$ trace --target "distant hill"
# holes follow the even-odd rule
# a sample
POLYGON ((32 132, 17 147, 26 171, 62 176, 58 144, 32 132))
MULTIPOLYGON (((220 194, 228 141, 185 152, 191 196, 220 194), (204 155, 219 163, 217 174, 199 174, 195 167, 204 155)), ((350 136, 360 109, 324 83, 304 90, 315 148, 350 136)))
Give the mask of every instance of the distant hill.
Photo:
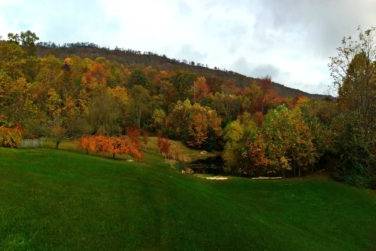
MULTIPOLYGON (((159 55, 149 52, 144 53, 139 51, 118 49, 110 49, 98 46, 91 43, 78 43, 66 44, 59 46, 53 43, 42 43, 44 42, 38 44, 38 55, 42 56, 49 54, 53 54, 58 57, 65 57, 71 55, 76 55, 82 57, 94 58, 99 57, 104 57, 109 60, 113 60, 126 65, 137 66, 151 66, 161 70, 179 70, 190 71, 208 78, 216 78, 225 81, 232 81, 241 86, 244 86, 253 81, 261 83, 261 79, 244 76, 244 75, 231 71, 224 70, 216 68, 213 69, 198 63, 193 62, 181 61, 169 58, 164 55, 159 55)), ((272 82, 274 89, 282 96, 289 97, 306 96, 315 99, 333 98, 331 96, 309 93, 296 89, 288 87, 278 83, 272 82)))

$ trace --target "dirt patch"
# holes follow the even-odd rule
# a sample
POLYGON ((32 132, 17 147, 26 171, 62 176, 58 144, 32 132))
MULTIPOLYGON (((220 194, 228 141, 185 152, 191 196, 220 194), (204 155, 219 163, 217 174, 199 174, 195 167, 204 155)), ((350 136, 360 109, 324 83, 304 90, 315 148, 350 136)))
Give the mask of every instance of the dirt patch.
POLYGON ((211 180, 227 180, 228 178, 229 177, 219 176, 213 176, 209 177, 205 177, 206 179, 211 180))
POLYGON ((250 178, 253 180, 269 180, 282 179, 282 177, 265 177, 262 176, 258 177, 250 178))

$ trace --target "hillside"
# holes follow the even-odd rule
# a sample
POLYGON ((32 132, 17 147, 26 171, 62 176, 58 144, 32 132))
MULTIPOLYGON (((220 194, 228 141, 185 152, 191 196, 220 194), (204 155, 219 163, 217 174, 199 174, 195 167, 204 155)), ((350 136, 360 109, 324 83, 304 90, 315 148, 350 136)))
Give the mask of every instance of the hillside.
POLYGON ((168 250, 178 248, 182 250, 215 250, 219 249, 244 250, 372 250, 376 244, 376 197, 365 190, 357 189, 325 179, 314 178, 267 181, 258 181, 240 178, 231 178, 225 181, 211 181, 193 176, 183 175, 163 162, 158 155, 148 154, 142 163, 116 161, 70 152, 45 149, 10 149, 0 148, 0 249, 5 250, 146 250, 168 250))
MULTIPOLYGON (((48 54, 53 54, 59 57, 65 57, 70 55, 74 55, 91 58, 102 57, 128 65, 137 66, 151 66, 161 70, 183 70, 193 72, 199 75, 202 75, 208 78, 215 78, 224 81, 232 81, 241 86, 246 86, 252 81, 260 82, 260 79, 245 76, 236 72, 217 69, 212 69, 193 62, 183 62, 163 56, 152 53, 144 53, 137 51, 116 49, 112 50, 105 48, 98 47, 96 44, 84 43, 66 44, 62 46, 58 46, 54 44, 46 43, 38 43, 38 54, 42 56, 48 54)), ((297 89, 290 88, 281 84, 273 82, 273 87, 281 96, 288 97, 306 96, 315 99, 319 99, 330 98, 330 96, 307 93, 297 89)))

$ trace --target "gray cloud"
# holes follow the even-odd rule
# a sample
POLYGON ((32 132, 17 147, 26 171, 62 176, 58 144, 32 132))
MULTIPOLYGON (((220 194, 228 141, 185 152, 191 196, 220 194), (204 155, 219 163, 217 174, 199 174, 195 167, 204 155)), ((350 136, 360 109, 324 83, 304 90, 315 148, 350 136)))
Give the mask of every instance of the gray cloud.
POLYGON ((206 59, 206 54, 200 52, 192 48, 192 46, 185 44, 187 45, 182 46, 178 52, 177 55, 179 58, 180 59, 186 59, 184 60, 199 62, 204 61, 205 57, 206 59))
POLYGON ((270 64, 267 64, 253 65, 247 61, 244 57, 240 57, 242 58, 238 58, 233 64, 232 67, 237 71, 247 75, 259 78, 262 78, 268 76, 272 78, 273 79, 277 78, 280 74, 280 70, 276 67, 270 64))
POLYGON ((280 72, 279 69, 272 65, 268 64, 264 65, 261 65, 257 66, 251 71, 251 75, 261 78, 264 77, 269 76, 273 79, 275 79, 279 76, 280 72))
POLYGON ((239 58, 233 63, 232 68, 236 71, 240 72, 244 74, 250 74, 251 72, 251 68, 248 61, 243 57, 239 58))
POLYGON ((295 32, 303 34, 302 39, 305 39, 305 43, 315 49, 315 53, 322 56, 327 56, 328 53, 332 53, 339 43, 343 36, 353 34, 357 26, 367 27, 371 25, 376 25, 376 0, 363 0, 359 1, 347 0, 317 0, 313 1, 309 0, 286 0, 282 1, 274 0, 260 0, 259 3, 264 14, 260 13, 260 17, 258 25, 258 30, 264 30, 266 24, 271 26, 274 30, 281 30, 285 32, 295 32), (261 19, 261 15, 267 15, 270 20, 270 24, 261 19))

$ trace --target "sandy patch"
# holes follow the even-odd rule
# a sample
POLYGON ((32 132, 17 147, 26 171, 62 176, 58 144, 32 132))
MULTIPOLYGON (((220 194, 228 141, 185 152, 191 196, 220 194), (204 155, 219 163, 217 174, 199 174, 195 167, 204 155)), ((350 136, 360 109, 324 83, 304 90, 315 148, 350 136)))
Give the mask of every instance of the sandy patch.
POLYGON ((227 180, 228 178, 229 177, 217 176, 214 176, 210 177, 205 177, 206 179, 211 180, 227 180))
POLYGON ((257 180, 269 180, 282 179, 282 177, 255 177, 250 179, 257 180))

